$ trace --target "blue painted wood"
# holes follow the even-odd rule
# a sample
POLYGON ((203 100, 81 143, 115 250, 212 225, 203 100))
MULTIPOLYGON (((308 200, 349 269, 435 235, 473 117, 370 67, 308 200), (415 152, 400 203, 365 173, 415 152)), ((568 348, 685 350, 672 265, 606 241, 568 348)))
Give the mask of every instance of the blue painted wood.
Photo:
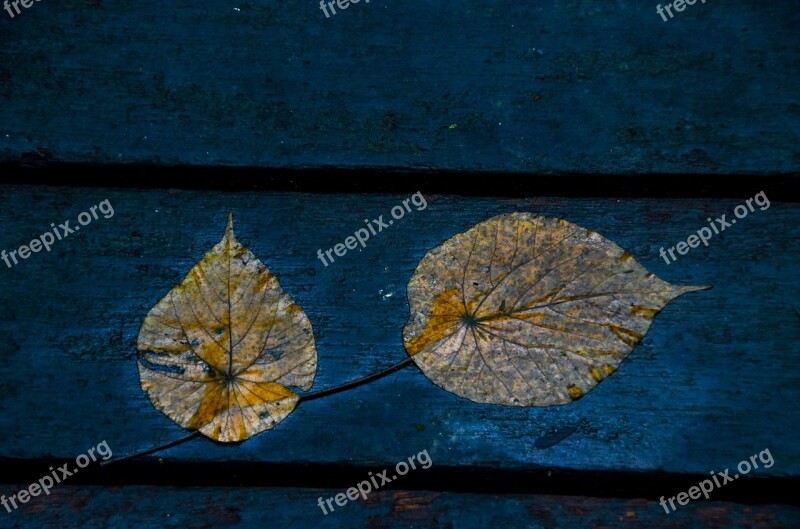
POLYGON ((388 168, 491 170, 545 174, 555 171, 591 173, 767 173, 796 171, 800 162, 800 78, 797 74, 800 17, 794 2, 739 1, 733 6, 710 2, 694 6, 665 23, 656 12, 657 2, 560 0, 482 2, 466 0, 456 5, 430 0, 361 3, 326 19, 317 2, 155 3, 126 1, 92 3, 42 2, 13 19, 0 10, 0 27, 6 43, 0 51, 0 161, 137 162, 218 166, 388 168))
POLYGON ((152 407, 140 388, 134 359, 138 328, 150 308, 220 239, 228 210, 234 212, 237 235, 271 270, 311 319, 319 353, 319 371, 313 389, 322 389, 371 373, 405 358, 400 333, 409 313, 404 288, 425 251, 494 214, 517 210, 562 217, 603 234, 630 251, 639 262, 664 279, 681 284, 712 285, 714 289, 679 298, 659 314, 646 337, 616 373, 581 400, 564 407, 518 408, 475 404, 438 389, 413 367, 351 391, 304 404, 276 428, 236 446, 220 446, 201 438, 159 455, 183 461, 248 461, 386 466, 424 449, 442 467, 659 471, 703 474, 728 468, 768 447, 776 464, 752 476, 800 476, 800 458, 796 442, 800 421, 797 349, 800 322, 795 312, 800 248, 800 210, 774 200, 768 210, 755 212, 670 266, 657 255, 660 247, 674 245, 706 225, 706 218, 731 213, 740 200, 486 199, 427 195, 427 209, 410 213, 370 240, 362 251, 352 251, 327 268, 317 259, 317 249, 328 249, 380 214, 386 219, 404 196, 202 192, 3 186, 0 195, 6 213, 0 236, 0 248, 10 251, 46 230, 108 198, 116 214, 97 220, 11 269, 0 267, 0 355, 7 368, 0 371, 0 456, 20 460, 72 458, 105 439, 117 455, 177 438, 185 433, 152 407), (547 449, 536 448, 535 440, 573 426, 577 431, 547 449))

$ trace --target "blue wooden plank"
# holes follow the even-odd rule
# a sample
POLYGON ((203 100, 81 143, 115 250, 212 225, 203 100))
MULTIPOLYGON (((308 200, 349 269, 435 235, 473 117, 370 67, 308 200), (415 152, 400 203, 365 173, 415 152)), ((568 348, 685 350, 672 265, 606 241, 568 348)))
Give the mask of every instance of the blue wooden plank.
POLYGON ((800 416, 796 346, 800 325, 795 313, 800 229, 797 207, 775 201, 669 266, 659 255, 659 248, 676 244, 707 224, 706 218, 730 213, 742 200, 485 199, 429 195, 425 210, 409 213, 358 251, 352 251, 327 268, 317 259, 317 249, 327 249, 409 196, 199 192, 1 186, 0 199, 6 208, 0 247, 11 250, 107 198, 114 207, 114 217, 97 221, 10 269, 0 268, 0 354, 8 367, 0 372, 0 431, 0 455, 13 459, 72 458, 105 439, 117 455, 180 437, 184 432, 152 407, 140 388, 135 363, 136 335, 146 313, 220 239, 228 210, 234 212, 238 236, 271 270, 312 321, 319 354, 319 371, 313 389, 326 388, 375 371, 405 358, 400 335, 409 313, 404 288, 425 251, 489 216, 517 209, 566 218, 616 241, 658 276, 675 283, 714 286, 712 290, 679 298, 657 317, 648 335, 618 371, 584 398, 566 407, 518 408, 474 404, 439 389, 415 369, 405 369, 373 384, 304 404, 276 428, 236 446, 222 446, 200 439, 169 450, 162 456, 187 461, 255 461, 284 463, 389 464, 426 448, 439 466, 523 469, 540 466, 581 470, 632 470, 705 474, 728 468, 768 447, 775 459, 774 466, 753 476, 799 476, 800 462, 796 441, 800 416), (547 449, 536 448, 535 440, 574 426, 577 431, 547 449))
POLYGON ((327 19, 316 2, 156 3, 126 1, 85 4, 42 2, 11 20, 3 10, 0 17, 5 43, 0 54, 0 161, 38 160, 271 167, 424 168, 508 171, 547 174, 556 171, 591 173, 765 173, 797 171, 800 133, 800 78, 797 74, 800 17, 794 2, 739 1, 735 7, 710 2, 695 6, 666 23, 656 12, 656 2, 615 1, 600 4, 578 0, 462 2, 457 6, 429 0, 362 3, 327 19))

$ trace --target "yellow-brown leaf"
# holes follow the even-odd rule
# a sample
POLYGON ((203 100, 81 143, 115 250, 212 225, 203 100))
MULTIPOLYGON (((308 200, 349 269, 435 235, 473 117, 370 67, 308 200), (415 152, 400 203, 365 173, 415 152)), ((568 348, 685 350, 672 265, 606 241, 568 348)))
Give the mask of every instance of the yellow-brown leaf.
POLYGON ((313 333, 307 317, 279 285, 276 279, 254 255, 236 240, 230 215, 224 236, 189 272, 185 279, 156 304, 144 320, 138 338, 140 383, 154 406, 182 427, 199 431, 209 438, 223 442, 241 441, 272 427, 288 416, 297 404, 298 397, 289 387, 310 389, 316 372, 317 360, 313 333))
POLYGON ((442 388, 476 402, 525 406, 544 406, 569 403, 581 397, 614 371, 648 330, 655 315, 676 296, 705 287, 677 286, 664 282, 638 264, 628 252, 598 234, 563 220, 521 213, 496 216, 446 241, 423 257, 407 288, 411 315, 403 333, 406 350, 427 377, 442 388))

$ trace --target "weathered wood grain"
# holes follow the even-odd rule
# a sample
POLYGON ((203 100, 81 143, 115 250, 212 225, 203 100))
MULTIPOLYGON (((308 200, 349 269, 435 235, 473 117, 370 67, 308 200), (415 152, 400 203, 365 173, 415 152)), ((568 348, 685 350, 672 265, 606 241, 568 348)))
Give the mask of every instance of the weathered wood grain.
POLYGON ((276 428, 237 446, 220 446, 201 438, 160 454, 183 461, 248 461, 385 466, 427 448, 436 466, 511 469, 546 468, 653 471, 705 474, 727 468, 768 447, 776 464, 751 476, 799 476, 800 460, 796 442, 800 422, 797 345, 800 321, 794 309, 799 285, 800 209, 773 201, 769 209, 755 212, 669 267, 658 255, 658 248, 676 244, 742 201, 706 200, 471 199, 427 195, 427 209, 413 212, 325 269, 316 256, 317 249, 328 249, 380 214, 387 220, 391 209, 408 196, 190 192, 0 186, 0 201, 5 207, 0 248, 11 250, 107 198, 114 207, 115 216, 98 220, 11 269, 0 267, 0 378, 0 456, 17 460, 48 458, 71 459, 105 439, 117 455, 177 438, 185 433, 152 407, 140 388, 135 362, 135 340, 144 315, 221 237, 228 211, 234 211, 237 235, 278 278, 282 287, 300 304, 313 325, 319 356, 319 371, 313 389, 326 388, 375 371, 405 358, 400 332, 409 314, 404 289, 418 261, 428 249, 491 215, 516 210, 559 216, 597 231, 630 251, 645 267, 674 284, 713 285, 712 290, 679 298, 665 309, 619 371, 578 402, 563 407, 517 408, 474 404, 434 387, 420 372, 410 368, 351 391, 304 404, 276 428), (547 449, 536 448, 535 440, 568 427, 577 431, 547 449))
POLYGON ((644 500, 602 499, 567 496, 549 496, 466 494, 396 490, 376 492, 363 501, 350 502, 325 516, 318 505, 318 498, 329 498, 343 491, 334 489, 289 489, 255 488, 250 489, 142 487, 65 486, 53 490, 50 496, 34 498, 18 512, 0 513, 3 526, 12 529, 25 529, 33 527, 80 527, 84 529, 129 528, 154 529, 279 527, 283 529, 337 528, 341 527, 379 529, 422 527, 447 528, 470 527, 501 527, 535 529, 561 527, 594 529, 608 527, 676 529, 697 528, 789 529, 800 525, 800 508, 775 505, 748 506, 719 502, 694 502, 668 515, 658 503, 644 500))
POLYGON ((0 161, 137 162, 215 166, 389 168, 602 173, 768 173, 797 171, 800 161, 797 145, 800 138, 799 14, 793 1, 742 0, 733 5, 711 2, 693 6, 666 23, 656 12, 657 2, 563 0, 482 2, 467 0, 456 5, 430 0, 362 2, 326 20, 317 2, 121 2, 42 2, 13 19, 0 10, 3 44, 0 53, 0 161))

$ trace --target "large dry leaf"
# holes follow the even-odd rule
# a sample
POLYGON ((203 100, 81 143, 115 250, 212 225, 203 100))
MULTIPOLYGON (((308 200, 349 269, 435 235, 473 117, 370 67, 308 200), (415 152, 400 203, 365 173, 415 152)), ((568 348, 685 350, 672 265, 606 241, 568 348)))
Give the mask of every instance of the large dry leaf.
POLYGON ((638 264, 628 252, 598 234, 566 221, 519 212, 491 218, 435 247, 421 261, 407 288, 411 315, 403 331, 406 350, 427 377, 442 388, 476 402, 525 406, 542 406, 562 404, 577 400, 614 371, 647 331, 654 316, 677 295, 704 288, 677 286, 664 282, 638 264))
POLYGON ((199 431, 209 438, 223 442, 241 441, 272 427, 285 418, 296 406, 299 397, 288 387, 311 388, 318 364, 311 324, 299 307, 280 287, 276 279, 260 261, 235 239, 230 215, 224 237, 190 271, 184 280, 157 303, 144 320, 138 337, 139 369, 142 388, 155 406, 182 427, 199 431))

